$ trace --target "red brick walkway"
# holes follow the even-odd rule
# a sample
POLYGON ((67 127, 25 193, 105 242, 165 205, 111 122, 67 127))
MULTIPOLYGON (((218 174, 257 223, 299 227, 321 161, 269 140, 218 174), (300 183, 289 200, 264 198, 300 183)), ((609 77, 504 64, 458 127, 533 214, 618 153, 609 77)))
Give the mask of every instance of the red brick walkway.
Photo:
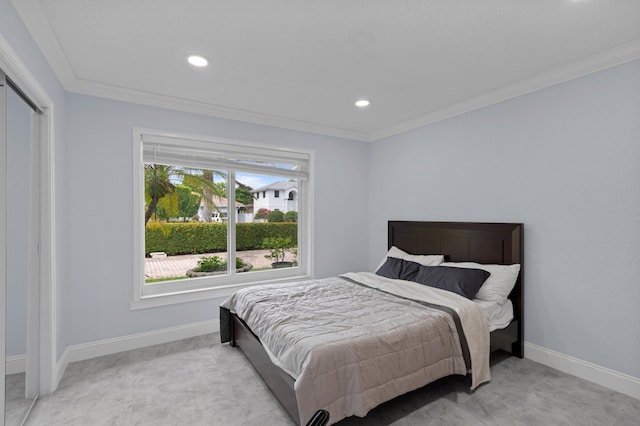
MULTIPOLYGON (((178 277, 184 277, 187 270, 194 268, 202 257, 208 257, 217 256, 227 260, 227 253, 222 253, 187 255, 169 256, 165 258, 145 258, 145 279, 154 279, 178 277)), ((269 268, 272 261, 263 256, 268 253, 268 250, 252 250, 248 251, 238 252, 237 255, 244 261, 252 264, 254 268, 269 268)))

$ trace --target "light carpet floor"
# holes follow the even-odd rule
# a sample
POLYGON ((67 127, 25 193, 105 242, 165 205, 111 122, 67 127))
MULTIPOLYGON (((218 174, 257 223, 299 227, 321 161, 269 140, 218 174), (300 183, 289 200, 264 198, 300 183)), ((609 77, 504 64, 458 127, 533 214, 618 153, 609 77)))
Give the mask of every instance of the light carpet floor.
POLYGON ((5 426, 20 426, 22 423, 29 409, 32 405, 33 401, 25 398, 25 373, 19 373, 5 376, 5 426))
MULTIPOLYGON (((285 426, 294 424, 246 360, 238 350, 219 343, 219 334, 213 334, 116 354, 70 364, 56 392, 38 400, 27 422, 27 426, 79 425, 83 426, 118 425, 228 425, 285 426)), ((421 389, 399 397, 372 410, 366 418, 351 418, 338 422, 339 426, 358 425, 580 425, 640 425, 640 401, 525 359, 501 356, 492 359, 492 381, 470 393, 468 378, 457 376, 442 379, 421 389)))

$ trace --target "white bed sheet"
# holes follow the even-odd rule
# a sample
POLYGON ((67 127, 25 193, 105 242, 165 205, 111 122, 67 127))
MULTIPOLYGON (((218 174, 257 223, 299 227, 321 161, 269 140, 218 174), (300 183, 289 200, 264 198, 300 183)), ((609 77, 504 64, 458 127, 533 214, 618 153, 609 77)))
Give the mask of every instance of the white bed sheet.
POLYGON ((508 326, 514 318, 513 304, 508 298, 505 303, 492 302, 476 299, 474 299, 484 313, 488 320, 489 324, 489 332, 499 329, 502 329, 508 326))

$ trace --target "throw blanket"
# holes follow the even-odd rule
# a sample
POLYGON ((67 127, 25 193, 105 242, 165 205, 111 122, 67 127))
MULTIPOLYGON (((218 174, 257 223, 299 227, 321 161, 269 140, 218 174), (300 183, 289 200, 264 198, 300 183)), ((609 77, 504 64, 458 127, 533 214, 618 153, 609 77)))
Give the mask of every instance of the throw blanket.
POLYGON ((489 335, 484 315, 472 302, 444 291, 405 281, 391 280, 366 272, 326 279, 255 287, 237 292, 220 306, 238 314, 260 339, 272 362, 296 379, 294 388, 302 425, 319 409, 330 411, 331 424, 351 415, 364 417, 368 411, 379 404, 445 376, 467 372, 454 319, 448 313, 415 302, 408 299, 426 300, 431 292, 436 304, 442 304, 457 312, 468 342, 473 370, 472 388, 489 379, 488 373, 489 335), (483 324, 486 336, 472 337, 483 324), (476 341, 483 341, 486 348, 484 355, 475 353, 484 346, 476 341), (479 365, 486 357, 486 366, 479 365))

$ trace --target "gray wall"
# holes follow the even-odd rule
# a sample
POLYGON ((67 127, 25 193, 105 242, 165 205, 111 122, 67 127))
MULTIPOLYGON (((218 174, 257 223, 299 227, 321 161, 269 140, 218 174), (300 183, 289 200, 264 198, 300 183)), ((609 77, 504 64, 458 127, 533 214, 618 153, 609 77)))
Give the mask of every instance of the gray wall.
POLYGON ((374 267, 386 250, 386 221, 392 219, 419 220, 524 222, 525 226, 525 340, 531 343, 640 378, 640 311, 637 306, 640 294, 640 60, 575 80, 377 142, 372 146, 370 164, 370 266, 374 267))
POLYGON ((129 307, 133 290, 132 210, 133 206, 132 165, 132 127, 141 127, 215 137, 231 138, 313 151, 315 191, 313 212, 316 232, 313 243, 315 254, 315 274, 322 277, 368 267, 368 254, 366 249, 368 222, 360 220, 363 206, 368 206, 368 144, 208 117, 78 95, 69 94, 67 107, 67 138, 62 152, 66 165, 60 176, 64 190, 57 193, 57 202, 65 206, 67 224, 56 233, 63 248, 58 254, 62 267, 67 272, 64 295, 65 303, 63 326, 66 335, 65 346, 217 318, 219 299, 131 311, 129 307))

